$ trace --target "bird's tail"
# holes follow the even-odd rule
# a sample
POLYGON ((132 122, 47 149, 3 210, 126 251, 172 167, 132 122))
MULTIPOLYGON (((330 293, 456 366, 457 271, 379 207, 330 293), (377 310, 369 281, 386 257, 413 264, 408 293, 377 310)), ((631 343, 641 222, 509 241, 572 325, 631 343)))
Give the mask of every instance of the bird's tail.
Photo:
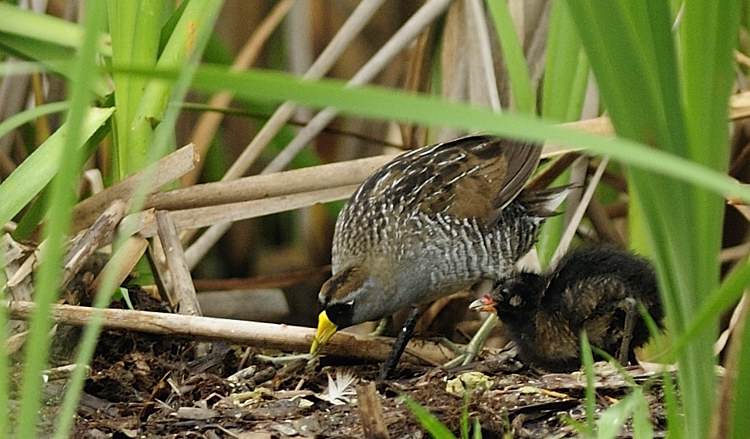
POLYGON ((558 187, 540 190, 524 190, 519 195, 519 199, 527 209, 530 215, 540 218, 545 218, 561 214, 557 210, 572 190, 579 188, 581 186, 572 184, 558 187))

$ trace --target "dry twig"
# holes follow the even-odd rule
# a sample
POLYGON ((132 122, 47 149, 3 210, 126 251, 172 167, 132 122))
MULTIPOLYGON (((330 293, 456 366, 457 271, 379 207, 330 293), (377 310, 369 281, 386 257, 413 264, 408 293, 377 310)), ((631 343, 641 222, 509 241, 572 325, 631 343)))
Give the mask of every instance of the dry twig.
MULTIPOLYGON (((286 351, 304 352, 308 350, 315 333, 313 328, 236 320, 153 312, 115 309, 97 309, 89 307, 66 305, 52 305, 51 316, 56 322, 79 326, 87 325, 95 312, 101 312, 103 316, 103 324, 105 328, 128 330, 161 335, 184 336, 210 340, 221 340, 268 349, 282 349, 286 351)), ((392 338, 362 336, 339 331, 323 348, 323 352, 327 354, 362 360, 383 361, 390 355, 392 338)), ((424 340, 412 340, 407 347, 405 359, 425 361, 431 364, 440 364, 452 358, 452 352, 439 344, 424 340)), ((8 309, 12 318, 23 319, 30 318, 35 308, 35 303, 24 301, 0 303, 8 309)))
POLYGON ((72 231, 77 232, 87 227, 110 205, 116 200, 130 200, 139 186, 147 178, 153 179, 149 183, 149 193, 156 192, 162 185, 179 178, 194 167, 196 158, 193 145, 189 144, 162 158, 153 165, 155 169, 149 167, 102 191, 82 201, 74 207, 72 231))
POLYGON ((364 437, 368 439, 388 439, 390 438, 384 418, 382 408, 374 382, 368 382, 370 383, 358 385, 356 389, 358 405, 359 405, 360 417, 364 433, 364 437))
POLYGON ((75 240, 65 257, 61 285, 63 290, 83 266, 90 256, 94 254, 96 250, 108 244, 112 241, 116 228, 125 213, 126 205, 122 200, 115 200, 96 220, 82 235, 75 240))
POLYGON ((156 211, 155 216, 159 238, 164 252, 171 280, 168 284, 172 287, 167 293, 170 298, 170 302, 174 303, 178 312, 185 315, 202 315, 200 307, 182 246, 175 224, 169 212, 163 211, 156 211))

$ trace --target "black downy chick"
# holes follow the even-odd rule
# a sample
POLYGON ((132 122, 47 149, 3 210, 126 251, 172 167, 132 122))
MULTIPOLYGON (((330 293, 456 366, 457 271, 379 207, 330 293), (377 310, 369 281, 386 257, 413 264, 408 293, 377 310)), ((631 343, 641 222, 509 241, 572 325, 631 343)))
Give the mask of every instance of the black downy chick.
POLYGON ((642 303, 659 326, 663 316, 655 273, 649 262, 628 252, 608 246, 592 246, 576 250, 563 257, 555 268, 544 275, 525 272, 496 283, 491 294, 474 302, 471 308, 486 311, 495 311, 506 327, 523 360, 537 367, 554 372, 572 371, 580 367, 579 339, 581 331, 585 330, 591 344, 617 357, 623 363, 635 360, 634 349, 644 344, 649 339, 649 331, 638 310, 637 303, 642 303))

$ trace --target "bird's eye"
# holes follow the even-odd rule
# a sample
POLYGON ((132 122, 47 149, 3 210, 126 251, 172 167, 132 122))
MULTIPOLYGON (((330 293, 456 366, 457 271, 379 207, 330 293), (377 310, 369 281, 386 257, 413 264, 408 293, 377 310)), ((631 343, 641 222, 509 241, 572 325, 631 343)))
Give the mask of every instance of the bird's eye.
POLYGON ((516 295, 515 295, 509 300, 510 305, 516 307, 522 304, 522 300, 520 296, 516 295))

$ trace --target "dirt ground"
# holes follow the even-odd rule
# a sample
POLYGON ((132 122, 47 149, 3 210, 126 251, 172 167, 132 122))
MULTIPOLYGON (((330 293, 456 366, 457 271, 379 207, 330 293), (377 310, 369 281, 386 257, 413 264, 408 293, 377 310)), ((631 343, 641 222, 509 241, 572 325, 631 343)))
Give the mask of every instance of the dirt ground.
MULTIPOLYGON (((106 330, 102 335, 80 405, 74 434, 76 438, 129 438, 152 437, 207 438, 270 438, 303 437, 340 438, 363 437, 363 425, 356 392, 359 385, 374 380, 378 370, 378 364, 354 364, 342 358, 322 358, 317 365, 300 360, 279 364, 272 359, 282 354, 213 342, 211 353, 203 354, 208 345, 190 340, 106 330), (337 393, 329 390, 329 376, 335 381, 352 381, 337 393)), ((382 406, 382 419, 391 438, 416 438, 429 437, 403 402, 402 395, 406 395, 427 408, 453 431, 458 434, 466 385, 474 387, 468 402, 469 418, 479 420, 484 438, 505 437, 572 437, 577 435, 568 418, 582 420, 585 416, 583 399, 585 377, 579 372, 568 374, 546 374, 526 368, 517 359, 513 348, 486 353, 485 358, 466 367, 451 370, 401 363, 397 377, 378 386, 377 398, 382 406)), ((600 411, 627 394, 628 385, 614 368, 602 363, 597 369, 597 402, 600 411)), ((657 437, 664 428, 664 418, 658 384, 649 391, 652 420, 657 437)), ((52 414, 65 383, 63 379, 49 382, 47 410, 52 414)), ((651 374, 631 367, 631 373, 641 382, 654 379, 651 374)), ((148 304, 147 308, 159 308, 158 304, 148 304)), ((135 306, 143 310, 143 302, 135 306)))

